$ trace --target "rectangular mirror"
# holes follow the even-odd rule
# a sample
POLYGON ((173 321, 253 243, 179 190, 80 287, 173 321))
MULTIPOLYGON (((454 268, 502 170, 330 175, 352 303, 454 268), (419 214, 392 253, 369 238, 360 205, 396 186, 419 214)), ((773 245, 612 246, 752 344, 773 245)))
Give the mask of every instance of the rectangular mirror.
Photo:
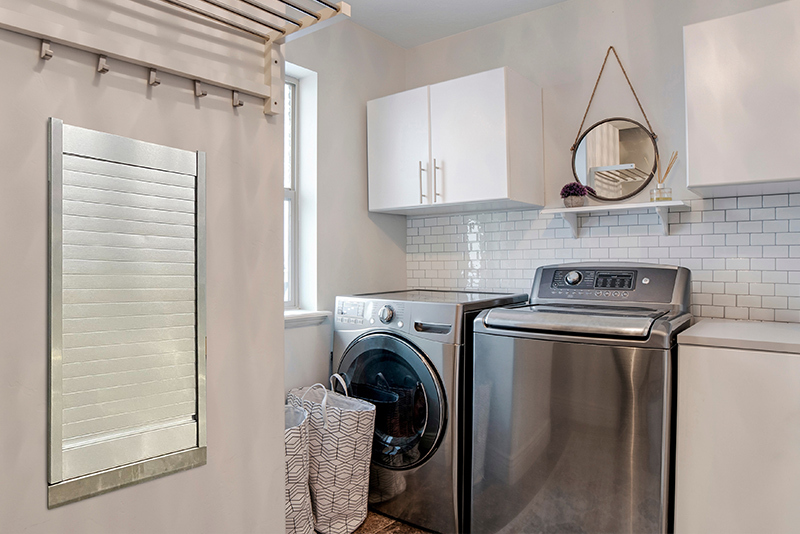
POLYGON ((49 126, 50 234, 50 367, 48 507, 54 507, 174 472, 206 464, 205 391, 205 153, 180 150, 72 126, 51 117, 49 126))

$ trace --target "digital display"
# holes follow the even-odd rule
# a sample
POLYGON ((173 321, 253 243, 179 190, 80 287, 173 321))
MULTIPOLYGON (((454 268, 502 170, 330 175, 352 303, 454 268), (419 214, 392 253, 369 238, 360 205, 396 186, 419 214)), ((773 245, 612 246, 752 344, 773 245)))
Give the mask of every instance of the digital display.
POLYGON ((599 272, 596 277, 595 282, 595 288, 606 289, 624 289, 628 290, 633 289, 634 273, 630 272, 599 272))
POLYGON ((345 301, 340 303, 338 314, 348 316, 362 316, 364 311, 364 302, 357 302, 345 301))

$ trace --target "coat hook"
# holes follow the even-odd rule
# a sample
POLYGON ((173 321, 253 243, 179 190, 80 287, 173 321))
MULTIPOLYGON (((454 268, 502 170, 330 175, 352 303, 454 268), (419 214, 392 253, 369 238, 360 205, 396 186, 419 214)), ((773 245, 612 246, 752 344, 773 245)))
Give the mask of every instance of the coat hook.
POLYGON ((148 81, 149 85, 154 86, 158 86, 161 82, 160 78, 157 77, 157 69, 153 68, 152 68, 150 69, 149 70, 149 77, 148 81))
POLYGON ((234 90, 233 92, 232 90, 232 104, 234 108, 240 107, 244 105, 244 103, 239 97, 239 92, 234 90))
POLYGON ((198 97, 203 97, 208 95, 207 91, 203 90, 201 82, 196 80, 194 83, 195 91, 195 96, 198 97))
POLYGON ((108 72, 109 71, 109 67, 107 61, 107 56, 103 55, 100 55, 98 59, 97 70, 98 73, 104 74, 108 72))
POLYGON ((46 60, 50 60, 54 54, 50 47, 50 40, 42 40, 41 43, 40 54, 40 58, 46 60))

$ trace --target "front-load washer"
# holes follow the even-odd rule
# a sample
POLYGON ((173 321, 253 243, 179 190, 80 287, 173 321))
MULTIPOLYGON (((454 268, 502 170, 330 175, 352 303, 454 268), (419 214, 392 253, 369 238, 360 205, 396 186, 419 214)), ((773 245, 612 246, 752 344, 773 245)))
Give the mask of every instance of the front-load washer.
POLYGON ((462 449, 465 422, 460 419, 463 409, 465 385, 465 361, 472 361, 471 345, 473 320, 481 310, 525 302, 528 295, 424 290, 411 290, 336 298, 332 370, 343 375, 351 394, 368 400, 377 406, 370 478, 370 507, 384 514, 433 531, 445 533, 459 532, 463 507, 461 501, 465 453, 462 449))

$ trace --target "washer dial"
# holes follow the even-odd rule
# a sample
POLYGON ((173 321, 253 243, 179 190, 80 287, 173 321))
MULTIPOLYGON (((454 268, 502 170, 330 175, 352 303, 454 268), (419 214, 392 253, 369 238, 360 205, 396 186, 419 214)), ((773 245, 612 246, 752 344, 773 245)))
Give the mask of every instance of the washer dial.
POLYGON ((582 274, 578 271, 571 271, 566 274, 564 279, 567 284, 573 286, 577 285, 581 282, 583 278, 582 274))

